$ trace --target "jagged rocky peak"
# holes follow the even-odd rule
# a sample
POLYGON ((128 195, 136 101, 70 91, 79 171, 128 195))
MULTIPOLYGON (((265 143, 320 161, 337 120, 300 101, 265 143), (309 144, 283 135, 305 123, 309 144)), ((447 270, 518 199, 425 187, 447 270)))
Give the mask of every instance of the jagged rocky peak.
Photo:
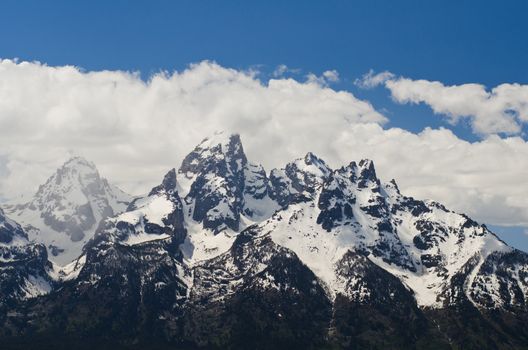
POLYGON ((177 191, 177 177, 175 168, 173 168, 165 175, 161 184, 155 187, 150 191, 149 195, 153 195, 162 192, 171 193, 177 191))
POLYGON ((362 159, 358 164, 354 160, 348 165, 339 169, 339 172, 344 175, 347 174, 350 180, 357 183, 359 188, 374 187, 379 187, 381 183, 377 176, 374 163, 371 159, 362 159))
MULTIPOLYGON (((74 157, 67 161, 59 168, 56 171, 45 183, 40 186, 33 199, 32 204, 38 206, 43 206, 45 201, 53 200, 58 201, 64 198, 57 195, 62 194, 67 194, 81 188, 90 186, 91 184, 96 183, 100 180, 99 175, 94 164, 80 157, 74 157)), ((72 199, 82 199, 73 197, 72 199)))
POLYGON ((97 173, 97 169, 94 163, 80 156, 73 156, 65 162, 59 170, 65 171, 69 170, 74 171, 82 171, 83 167, 87 172, 92 173, 97 173))
POLYGON ((288 206, 289 204, 294 203, 312 200, 318 188, 332 174, 332 169, 321 159, 309 151, 304 158, 300 158, 288 163, 283 169, 273 169, 270 174, 270 181, 272 189, 272 198, 276 200, 283 208, 288 206))
POLYGON ((359 162, 358 166, 360 170, 360 173, 361 177, 370 179, 375 181, 377 179, 375 167, 373 161, 369 159, 363 159, 359 162))
POLYGON ((296 181, 292 182, 292 184, 298 191, 305 190, 309 187, 316 186, 321 183, 331 174, 332 170, 323 160, 315 155, 311 152, 308 152, 304 158, 300 158, 286 165, 285 171, 289 178, 296 181))
POLYGON ((194 174, 203 173, 212 173, 225 176, 227 172, 235 173, 240 172, 247 162, 240 138, 239 134, 229 134, 222 131, 214 134, 212 137, 206 138, 188 155, 184 159, 178 172, 184 174, 189 178, 194 174))
POLYGON ((353 207, 356 202, 356 198, 352 191, 349 190, 350 185, 347 183, 348 177, 345 169, 343 168, 331 174, 323 184, 318 200, 318 207, 320 210, 317 220, 317 224, 320 224, 325 230, 330 231, 335 227, 344 223, 350 223, 354 218, 353 207))
POLYGON ((203 140, 183 161, 178 173, 178 177, 186 203, 190 208, 192 220, 202 223, 203 228, 211 230, 216 234, 227 229, 238 231, 242 228, 241 223, 241 214, 252 220, 269 216, 275 208, 269 197, 269 182, 265 171, 262 166, 250 163, 245 154, 239 135, 219 132, 211 137, 203 140))
POLYGON ((66 199, 77 202, 83 202, 85 195, 94 195, 103 194, 105 185, 108 186, 105 179, 101 178, 95 164, 81 157, 76 156, 67 161, 42 185, 39 188, 33 199, 32 204, 42 208, 46 202, 53 201, 58 205, 59 201, 66 199), (75 193, 80 190, 82 193, 75 193), (64 196, 71 195, 67 198, 64 196))
POLYGON ((239 230, 240 214, 243 208, 244 170, 247 164, 247 159, 243 150, 239 135, 232 135, 222 132, 218 132, 212 137, 204 139, 183 161, 179 171, 187 179, 192 181, 188 190, 185 200, 192 208, 192 219, 203 224, 203 228, 212 230, 217 233, 229 228, 235 231, 239 230))
MULTIPOLYGON (((334 171, 327 177, 323 183, 318 200, 318 206, 320 210, 317 222, 325 229, 329 231, 337 225, 348 224, 356 222, 353 208, 356 206, 362 213, 372 217, 380 219, 384 217, 387 211, 387 207, 384 199, 380 192, 380 182, 376 175, 374 164, 371 160, 364 159, 359 162, 359 165, 353 161, 348 165, 334 171)), ((387 222, 381 223, 376 223, 379 230, 390 230, 390 226, 387 222)))
MULTIPOLYGON (((102 178, 94 164, 81 157, 73 157, 62 166, 47 180, 45 184, 41 185, 31 201, 21 208, 38 212, 44 224, 55 231, 69 235, 71 240, 75 242, 83 239, 87 231, 94 228, 100 219, 114 215, 117 212, 124 210, 129 201, 129 197, 108 183, 106 179, 102 178)), ((21 215, 21 221, 25 223, 24 215, 21 215)))
POLYGON ((52 259, 60 264, 64 264, 70 262, 80 254, 83 244, 92 236, 100 221, 105 218, 110 217, 126 209, 130 201, 131 197, 110 183, 100 175, 95 164, 81 157, 73 157, 67 161, 50 176, 46 182, 40 186, 38 190, 28 203, 9 206, 6 209, 8 213, 25 227, 31 239, 45 244, 52 259))
POLYGON ((323 177, 328 176, 331 171, 331 170, 325 162, 320 158, 311 152, 308 152, 305 156, 303 160, 306 167, 303 167, 305 171, 311 172, 311 173, 315 175, 319 174, 319 177, 323 177), (315 167, 315 169, 313 168, 307 168, 311 166, 315 167))
POLYGON ((401 192, 399 187, 395 179, 391 179, 389 182, 384 184, 384 188, 386 192, 389 196, 401 196, 401 192))

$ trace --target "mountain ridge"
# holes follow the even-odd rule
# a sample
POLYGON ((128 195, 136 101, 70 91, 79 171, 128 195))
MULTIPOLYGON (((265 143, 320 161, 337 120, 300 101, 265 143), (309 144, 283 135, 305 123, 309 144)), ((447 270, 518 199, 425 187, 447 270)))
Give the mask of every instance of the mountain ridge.
POLYGON ((133 348, 137 344, 158 344, 162 347, 176 346, 191 348, 296 348, 521 348, 527 338, 528 254, 507 246, 486 227, 433 201, 422 201, 403 195, 394 180, 384 184, 379 180, 373 161, 366 159, 333 169, 312 153, 269 172, 247 159, 239 136, 223 133, 205 139, 183 160, 180 169, 172 168, 148 195, 134 199, 123 212, 103 220, 78 259, 54 275, 51 291, 12 307, 21 315, 3 319, 5 330, 15 334, 62 334, 61 325, 73 324, 81 326, 63 334, 68 339, 98 339, 102 342, 117 341, 120 346, 133 348))

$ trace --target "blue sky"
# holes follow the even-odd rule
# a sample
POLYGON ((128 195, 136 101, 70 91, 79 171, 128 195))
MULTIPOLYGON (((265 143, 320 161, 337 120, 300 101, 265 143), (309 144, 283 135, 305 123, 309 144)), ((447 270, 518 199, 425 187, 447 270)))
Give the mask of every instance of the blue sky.
MULTIPOLYGON (((528 20, 528 2, 522 1, 262 1, 52 1, 3 1, 0 5, 0 57, 42 62, 52 66, 75 65, 87 70, 120 70, 139 71, 144 79, 161 70, 182 70, 194 61, 213 60, 222 66, 240 69, 258 68, 264 77, 271 75, 278 65, 284 64, 297 71, 293 75, 300 80, 310 72, 318 75, 327 70, 338 70, 341 79, 332 88, 351 91, 355 96, 369 101, 389 118, 388 127, 399 127, 417 133, 425 127, 447 127, 463 140, 474 141, 480 139, 465 122, 452 126, 423 105, 395 104, 386 89, 363 90, 354 85, 353 81, 372 69, 377 72, 386 71, 413 79, 438 80, 447 85, 470 83, 480 83, 490 88, 505 83, 528 84, 528 20)), ((503 238, 528 251, 528 240, 523 228, 506 229, 503 238)))

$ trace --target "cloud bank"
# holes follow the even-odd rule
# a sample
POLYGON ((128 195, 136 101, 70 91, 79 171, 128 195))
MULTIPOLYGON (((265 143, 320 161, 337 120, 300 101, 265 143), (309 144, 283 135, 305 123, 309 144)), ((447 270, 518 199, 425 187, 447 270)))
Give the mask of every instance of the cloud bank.
POLYGON ((528 124, 528 85, 512 84, 501 84, 488 91, 484 85, 478 84, 467 84, 447 86, 438 81, 416 80, 401 77, 397 78, 391 72, 384 72, 377 74, 370 70, 363 78, 356 81, 356 85, 365 88, 372 88, 379 85, 383 85, 390 90, 393 100, 402 104, 409 103, 414 104, 425 103, 437 114, 441 114, 447 116, 450 122, 455 124, 464 119, 468 120, 472 127, 474 132, 480 135, 486 135, 502 133, 512 135, 521 133, 523 125, 528 124))
POLYGON ((262 164, 269 170, 313 150, 335 167, 367 157, 375 161, 380 177, 385 181, 395 178, 404 192, 417 197, 436 199, 456 210, 466 212, 481 221, 495 224, 528 225, 528 186, 523 185, 528 177, 528 144, 520 138, 491 136, 479 142, 470 143, 460 139, 447 129, 427 129, 418 134, 395 128, 384 129, 387 119, 368 102, 358 99, 348 92, 330 89, 328 84, 339 79, 338 72, 330 71, 320 77, 310 76, 304 81, 279 77, 262 81, 256 73, 225 68, 211 62, 200 62, 181 72, 157 74, 145 83, 137 74, 115 71, 86 72, 70 66, 50 67, 43 64, 2 60, 0 66, 0 197, 13 198, 22 193, 31 193, 71 154, 80 154, 95 162, 105 176, 131 193, 144 193, 158 183, 169 168, 178 166, 184 156, 202 139, 218 130, 240 133, 249 158, 262 164))

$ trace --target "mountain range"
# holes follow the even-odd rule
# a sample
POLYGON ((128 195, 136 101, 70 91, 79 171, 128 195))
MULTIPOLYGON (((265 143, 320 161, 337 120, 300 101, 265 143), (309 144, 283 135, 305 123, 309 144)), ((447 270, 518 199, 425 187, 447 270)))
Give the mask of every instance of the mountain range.
POLYGON ((382 184, 372 161, 366 159, 334 169, 312 153, 268 172, 260 165, 248 161, 238 134, 218 133, 202 141, 146 195, 132 198, 101 177, 92 163, 75 157, 63 165, 38 191, 28 203, 6 206, 0 215, 0 341, 8 348, 129 348, 192 349, 196 348, 267 349, 528 349, 528 255, 507 245, 485 226, 432 200, 424 201, 403 195, 394 180, 382 184))

